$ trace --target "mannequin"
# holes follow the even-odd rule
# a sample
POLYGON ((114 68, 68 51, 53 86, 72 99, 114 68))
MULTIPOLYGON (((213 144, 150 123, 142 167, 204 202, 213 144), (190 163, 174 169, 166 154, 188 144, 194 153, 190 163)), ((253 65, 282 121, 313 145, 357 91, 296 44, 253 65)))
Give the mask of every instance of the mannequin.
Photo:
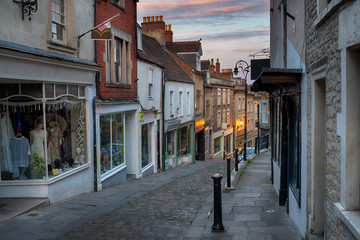
POLYGON ((62 139, 62 133, 59 127, 58 127, 55 119, 51 119, 49 125, 50 126, 49 133, 49 138, 48 142, 49 142, 48 148, 49 152, 49 158, 47 158, 51 160, 51 166, 53 170, 55 168, 55 164, 54 163, 55 159, 61 159, 60 154, 60 147, 62 139))
POLYGON ((37 155, 41 158, 45 158, 44 148, 45 144, 45 132, 44 128, 43 119, 39 119, 35 125, 35 129, 30 132, 30 144, 31 158, 35 152, 37 155))

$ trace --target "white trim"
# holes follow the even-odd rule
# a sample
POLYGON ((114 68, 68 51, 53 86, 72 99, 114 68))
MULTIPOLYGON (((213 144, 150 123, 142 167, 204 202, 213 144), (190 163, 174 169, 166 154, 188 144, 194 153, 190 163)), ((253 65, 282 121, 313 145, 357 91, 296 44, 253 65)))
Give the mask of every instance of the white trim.
POLYGON ((146 166, 141 169, 143 175, 148 169, 149 169, 155 165, 153 164, 155 163, 151 162, 150 163, 146 165, 146 166))
MULTIPOLYGON (((127 167, 126 163, 123 163, 118 166, 101 175, 101 183, 105 181, 116 174, 127 168, 127 167)), ((125 149, 124 147, 124 151, 125 153, 125 149)))

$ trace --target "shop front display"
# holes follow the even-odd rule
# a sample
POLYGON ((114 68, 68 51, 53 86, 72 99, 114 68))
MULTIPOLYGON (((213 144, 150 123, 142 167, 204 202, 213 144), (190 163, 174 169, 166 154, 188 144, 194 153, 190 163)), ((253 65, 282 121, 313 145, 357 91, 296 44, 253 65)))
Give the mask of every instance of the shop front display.
POLYGON ((186 155, 190 153, 191 152, 190 143, 190 127, 188 126, 184 127, 183 127, 177 130, 177 138, 178 136, 177 146, 178 152, 177 150, 178 155, 186 155))
POLYGON ((1 117, 0 124, 0 137, 1 141, 0 150, 0 159, 1 181, 26 180, 48 180, 61 175, 87 163, 86 118, 86 113, 85 86, 73 85, 41 83, 37 83, 27 84, 20 83, 16 84, 0 84, 0 113, 1 117))
POLYGON ((124 162, 124 113, 119 113, 115 114, 105 115, 100 116, 100 128, 101 130, 100 135, 100 139, 101 145, 100 143, 101 173, 103 174, 123 164, 124 162))
POLYGON ((141 125, 141 148, 142 156, 141 167, 143 168, 147 166, 147 165, 151 163, 151 140, 151 123, 147 124, 145 124, 141 125))
POLYGON ((220 152, 221 150, 221 137, 217 137, 219 138, 214 139, 214 154, 216 154, 220 152))

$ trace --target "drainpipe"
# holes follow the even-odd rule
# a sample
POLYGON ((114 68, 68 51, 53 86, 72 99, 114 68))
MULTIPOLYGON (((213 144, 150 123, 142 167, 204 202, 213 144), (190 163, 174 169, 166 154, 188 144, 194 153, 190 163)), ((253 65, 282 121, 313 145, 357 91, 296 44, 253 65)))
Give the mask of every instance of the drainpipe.
POLYGON ((165 106, 164 108, 165 100, 165 96, 166 78, 164 76, 164 69, 162 72, 163 85, 162 94, 162 119, 163 141, 163 148, 162 150, 163 154, 162 165, 162 169, 163 171, 167 170, 165 169, 166 149, 166 144, 165 127, 164 123, 165 119, 165 106))
MULTIPOLYGON (((97 134, 96 125, 96 99, 98 98, 99 94, 99 80, 101 76, 101 72, 99 70, 96 74, 95 80, 96 94, 93 99, 92 107, 93 113, 93 137, 94 147, 93 152, 94 156, 93 160, 94 168, 94 191, 98 191, 98 187, 97 180, 98 176, 97 175, 97 151, 96 132, 97 134)), ((97 11, 96 6, 97 1, 95 0, 94 1, 94 26, 96 26, 97 11)), ((95 54, 94 62, 97 63, 97 42, 98 41, 94 40, 94 56, 95 54)))

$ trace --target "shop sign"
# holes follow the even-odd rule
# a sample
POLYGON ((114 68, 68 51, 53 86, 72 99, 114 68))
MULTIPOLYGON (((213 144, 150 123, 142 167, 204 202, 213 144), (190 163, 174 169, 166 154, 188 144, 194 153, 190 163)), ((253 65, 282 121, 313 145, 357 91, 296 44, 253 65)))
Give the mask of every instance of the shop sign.
POLYGON ((202 131, 204 128, 205 123, 205 119, 202 119, 195 122, 195 133, 202 131))

